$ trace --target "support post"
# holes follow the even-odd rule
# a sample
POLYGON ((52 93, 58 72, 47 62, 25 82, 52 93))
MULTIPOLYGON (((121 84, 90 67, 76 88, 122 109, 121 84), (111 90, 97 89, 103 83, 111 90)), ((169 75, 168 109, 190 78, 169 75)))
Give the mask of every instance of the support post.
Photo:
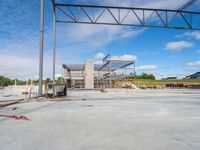
POLYGON ((112 74, 111 69, 111 62, 110 60, 109 67, 109 87, 111 90, 111 81, 112 83, 111 78, 111 72, 112 74))
POLYGON ((135 67, 135 61, 134 63, 134 79, 136 79, 136 67, 135 69, 136 65, 135 67))
POLYGON ((53 82, 53 93, 55 97, 55 70, 56 56, 56 17, 55 6, 53 9, 53 78, 52 76, 53 82))
POLYGON ((38 96, 42 96, 43 92, 43 55, 44 39, 44 0, 40 0, 40 49, 39 54, 40 52, 39 59, 39 83, 38 96))

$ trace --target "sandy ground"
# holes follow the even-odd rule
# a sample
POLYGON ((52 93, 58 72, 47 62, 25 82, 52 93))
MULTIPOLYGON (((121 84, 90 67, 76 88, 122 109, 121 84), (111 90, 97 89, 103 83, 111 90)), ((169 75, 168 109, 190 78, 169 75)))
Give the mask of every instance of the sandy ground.
POLYGON ((0 149, 5 150, 92 150, 200 150, 200 90, 139 90, 135 91, 131 90, 120 90, 114 89, 104 93, 97 91, 71 91, 68 98, 62 98, 55 101, 47 101, 43 100, 0 108, 0 114, 9 115, 22 115, 28 117, 31 121, 17 120, 0 117, 0 149))

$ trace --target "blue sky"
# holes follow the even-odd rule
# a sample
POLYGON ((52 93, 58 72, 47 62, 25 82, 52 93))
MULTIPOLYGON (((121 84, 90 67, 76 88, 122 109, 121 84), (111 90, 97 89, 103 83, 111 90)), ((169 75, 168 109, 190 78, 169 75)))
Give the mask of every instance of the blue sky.
MULTIPOLYGON (((95 61, 100 61, 95 57, 98 53, 109 54, 118 57, 125 57, 127 56, 137 58, 136 62, 137 72, 138 74, 142 72, 153 73, 159 78, 175 75, 181 77, 195 72, 200 70, 200 31, 192 31, 169 29, 147 28, 112 26, 86 25, 57 24, 57 51, 56 74, 62 74, 61 64, 66 63, 83 63, 84 60, 91 59, 95 61)), ((26 79, 31 78, 36 79, 38 75, 39 34, 40 1, 38 0, 31 1, 17 0, 1 0, 0 7, 0 74, 13 78, 26 79)), ((108 1, 104 0, 84 0, 80 1, 62 0, 71 3, 94 4, 122 6, 139 6, 157 8, 167 8, 176 9, 188 0, 176 0, 167 1, 159 0, 124 0, 123 2, 119 0, 112 0, 108 1)), ((44 65, 44 78, 52 76, 52 8, 50 0, 45 0, 45 44, 44 48, 45 52, 44 65)))

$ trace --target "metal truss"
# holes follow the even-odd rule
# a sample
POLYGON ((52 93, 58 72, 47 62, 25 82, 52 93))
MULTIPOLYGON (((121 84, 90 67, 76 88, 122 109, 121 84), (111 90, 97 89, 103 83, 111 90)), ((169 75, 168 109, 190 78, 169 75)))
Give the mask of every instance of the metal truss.
MULTIPOLYGON (((130 26, 147 27, 170 28, 181 29, 196 30, 200 30, 200 12, 190 11, 185 10, 199 0, 190 0, 180 8, 178 10, 162 9, 143 8, 127 7, 100 6, 90 5, 78 5, 58 3, 57 4, 56 0, 51 0, 53 8, 53 80, 55 84, 55 66, 56 44, 56 23, 76 23, 91 24, 114 25, 130 26)), ((40 59, 39 66, 39 89, 38 93, 40 97, 43 92, 42 88, 43 76, 43 53, 44 31, 44 0, 40 0, 41 4, 40 17, 40 54, 39 61, 40 59)))
POLYGON ((54 6, 56 10, 56 22, 65 23, 72 23, 93 24, 111 25, 134 26, 149 27, 168 28, 183 29, 196 30, 200 30, 200 12, 190 11, 184 10, 198 0, 192 0, 187 3, 178 10, 162 9, 143 8, 127 7, 100 6, 88 5, 59 4, 55 2, 54 6))

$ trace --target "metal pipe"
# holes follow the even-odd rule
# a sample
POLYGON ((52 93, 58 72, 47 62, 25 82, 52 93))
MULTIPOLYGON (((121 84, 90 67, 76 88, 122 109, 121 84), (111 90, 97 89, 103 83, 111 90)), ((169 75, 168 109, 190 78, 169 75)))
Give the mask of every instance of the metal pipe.
POLYGON ((136 79, 136 67, 135 69, 136 65, 135 67, 135 61, 134 63, 134 79, 136 79))
POLYGON ((109 88, 111 88, 111 61, 108 62, 110 62, 109 65, 109 88))
POLYGON ((53 79, 52 77, 53 81, 53 86, 55 83, 55 70, 56 56, 56 13, 54 8, 53 13, 53 79))
POLYGON ((43 92, 42 85, 43 87, 43 55, 44 39, 44 0, 40 0, 40 49, 39 54, 40 52, 39 59, 39 83, 38 96, 42 96, 43 92))

